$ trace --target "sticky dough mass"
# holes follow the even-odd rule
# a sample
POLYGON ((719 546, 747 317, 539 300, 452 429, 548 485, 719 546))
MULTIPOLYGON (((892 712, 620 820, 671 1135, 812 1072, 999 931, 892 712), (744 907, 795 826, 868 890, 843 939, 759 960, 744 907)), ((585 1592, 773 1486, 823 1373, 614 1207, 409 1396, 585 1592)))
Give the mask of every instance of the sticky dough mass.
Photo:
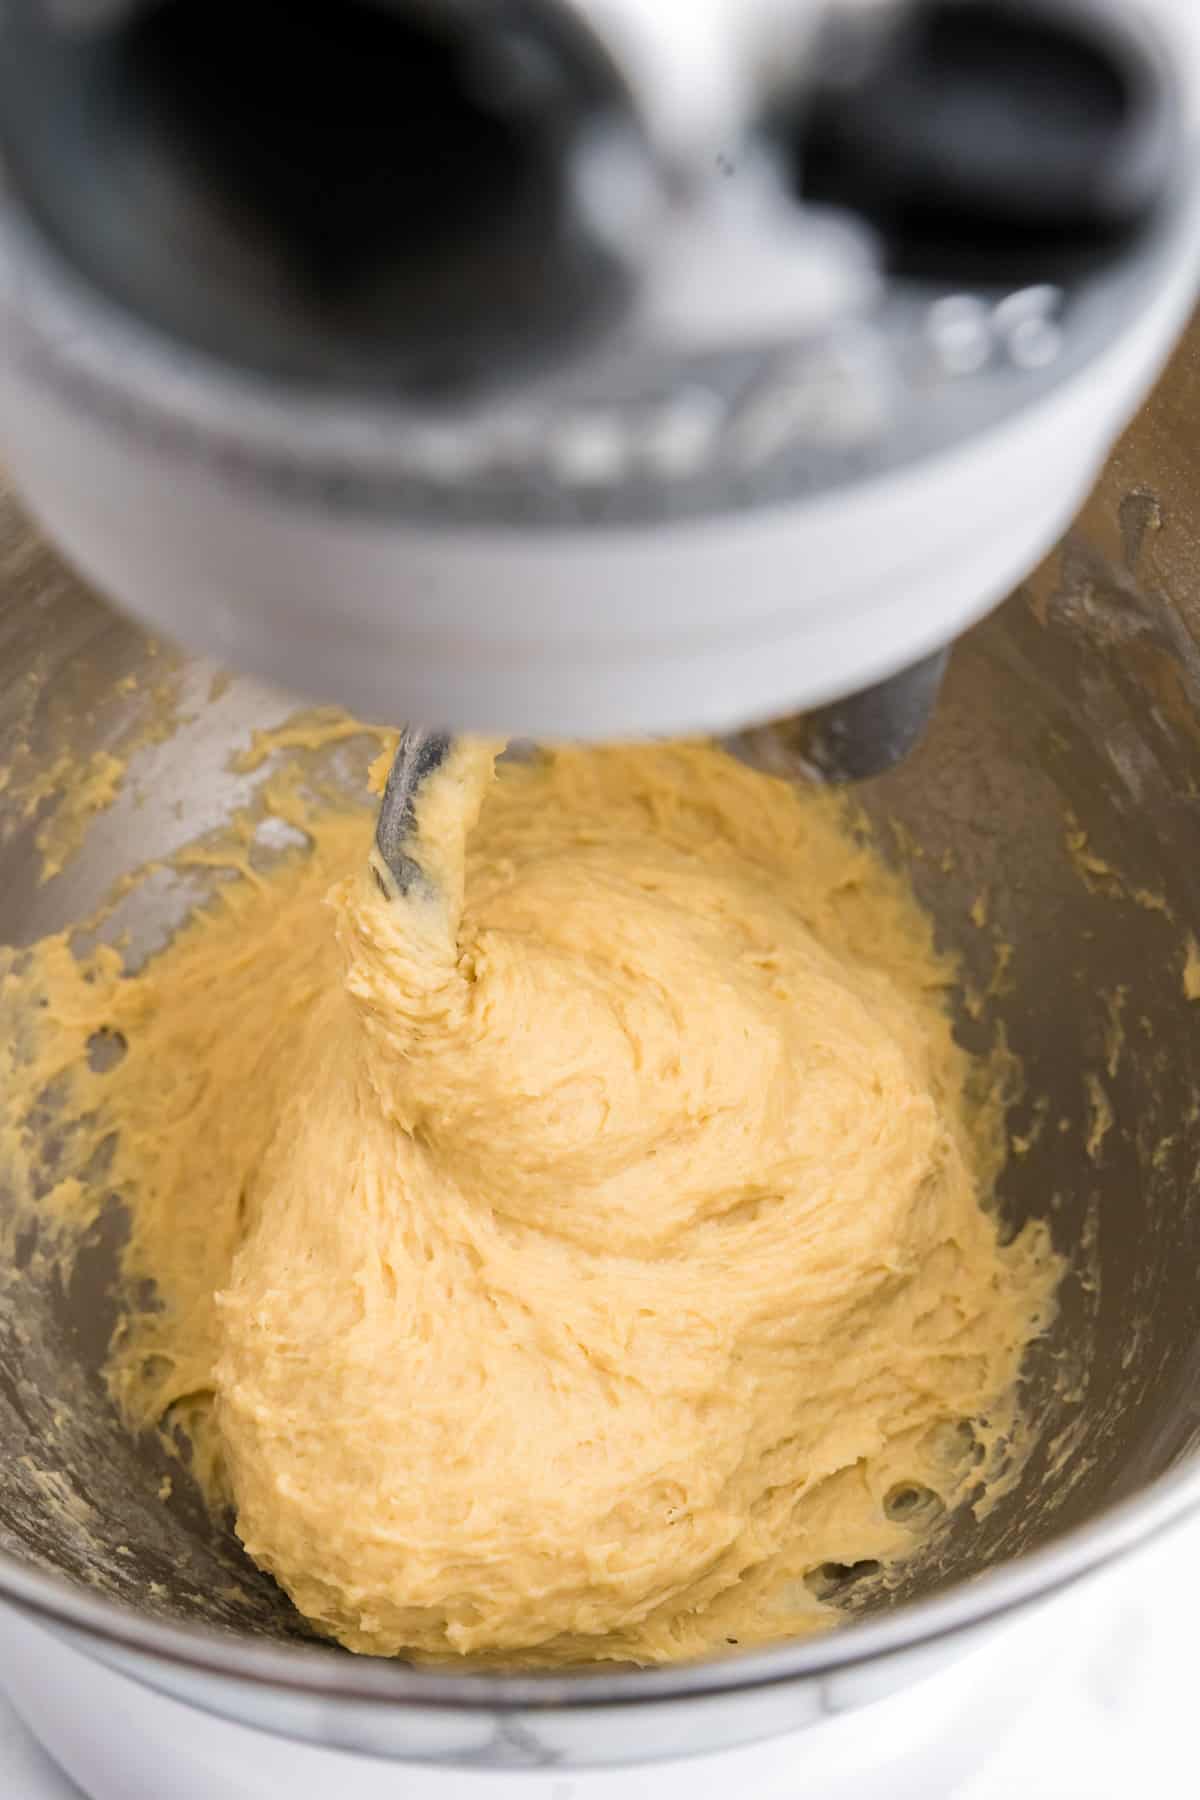
POLYGON ((245 1545, 314 1620, 359 1651, 595 1653, 657 1659, 792 1628, 812 1603, 786 1591, 810 1566, 887 1556, 912 1541, 883 1506, 894 1483, 952 1487, 956 1425, 1009 1389, 1042 1296, 1026 1245, 1005 1255, 979 1205, 978 1171, 962 1109, 962 1075, 929 974, 883 894, 872 948, 846 943, 839 902, 864 879, 864 854, 783 788, 706 750, 564 755, 486 788, 490 757, 471 747, 430 787, 421 816, 422 857, 435 886, 389 902, 364 871, 348 876, 331 897, 347 974, 303 1011, 273 982, 269 1003, 294 1032, 291 1091, 253 1184, 253 1221, 221 1300, 217 1415, 245 1545))
POLYGON ((418 822, 428 885, 389 901, 366 870, 367 818, 313 824, 314 850, 261 881, 235 883, 139 975, 91 992, 129 1048, 105 1091, 133 1221, 130 1272, 154 1271, 165 1307, 134 1319, 114 1350, 113 1388, 129 1419, 187 1422, 210 1493, 232 1499, 244 1545, 321 1630, 357 1651, 549 1664, 603 1658, 661 1661, 806 1631, 838 1617, 821 1600, 844 1570, 896 1567, 967 1491, 1012 1474, 1022 1441, 1013 1398, 1022 1351, 1047 1318, 1056 1270, 1040 1226, 1002 1246, 985 1202, 997 1164, 997 1109, 967 1101, 972 1065, 953 1041, 944 1004, 948 972, 905 885, 852 835, 835 804, 743 768, 719 750, 684 746, 557 753, 493 770, 489 751, 467 745, 423 793, 418 822))

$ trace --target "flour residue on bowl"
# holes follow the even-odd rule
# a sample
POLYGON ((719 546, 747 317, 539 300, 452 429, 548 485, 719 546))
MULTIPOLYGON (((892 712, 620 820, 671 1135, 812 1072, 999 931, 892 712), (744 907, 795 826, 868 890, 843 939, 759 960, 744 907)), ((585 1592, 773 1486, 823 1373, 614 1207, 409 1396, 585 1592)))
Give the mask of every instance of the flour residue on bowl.
POLYGON ((28 670, 19 697, 0 730, 0 792, 6 796, 8 823, 32 824, 42 883, 57 877, 78 852, 92 823, 115 804, 140 756, 170 738, 180 722, 184 681, 181 659, 146 640, 144 670, 124 674, 99 696, 92 692, 82 701, 58 667, 52 682, 48 656, 28 670), (76 747, 83 732, 98 743, 84 755, 76 747))

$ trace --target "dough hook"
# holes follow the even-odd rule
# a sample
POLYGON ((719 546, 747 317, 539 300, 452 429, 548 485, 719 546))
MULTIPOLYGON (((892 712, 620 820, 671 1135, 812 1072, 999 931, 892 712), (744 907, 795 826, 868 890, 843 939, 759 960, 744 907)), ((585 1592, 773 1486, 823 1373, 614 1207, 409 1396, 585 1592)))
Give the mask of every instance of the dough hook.
POLYGON ((426 883, 428 879, 414 850, 417 835, 416 796, 423 783, 446 762, 454 742, 451 734, 426 731, 415 727, 405 727, 401 732, 378 813, 371 867, 382 892, 390 899, 407 895, 413 887, 426 883))

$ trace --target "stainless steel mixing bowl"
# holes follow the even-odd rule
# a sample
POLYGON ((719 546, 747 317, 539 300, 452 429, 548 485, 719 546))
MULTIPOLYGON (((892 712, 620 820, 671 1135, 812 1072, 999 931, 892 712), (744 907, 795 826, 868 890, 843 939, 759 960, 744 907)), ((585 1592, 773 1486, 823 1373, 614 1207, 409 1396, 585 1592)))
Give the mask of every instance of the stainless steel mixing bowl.
MULTIPOLYGON (((1119 448, 1079 526, 1025 588, 957 648, 932 736, 906 765, 863 795, 884 845, 903 860, 964 969, 963 1040, 985 1048, 1001 1026, 1025 1076, 1000 1203, 1008 1223, 1042 1215, 1072 1262, 1051 1336, 1029 1359, 1027 1404, 1044 1422, 1038 1448, 1014 1491, 980 1522, 964 1513, 945 1545, 893 1591, 848 1588, 846 1626, 816 1640, 690 1667, 514 1678, 354 1658, 314 1642, 271 1582, 252 1568, 155 1444, 133 1444, 117 1425, 97 1373, 113 1319, 112 1278, 123 1225, 117 1200, 106 1207, 69 1280, 41 1273, 29 1231, 0 1275, 0 1595, 91 1655, 204 1707, 280 1732, 393 1756, 491 1762, 630 1758, 749 1740, 889 1691, 933 1667, 991 1624, 1200 1508, 1200 1013, 1184 989, 1188 938, 1200 930, 1200 518, 1196 488, 1200 329, 1193 329, 1149 407, 1119 448), (157 1489, 170 1471, 176 1491, 164 1505, 157 1489)), ((206 831, 251 794, 261 773, 231 774, 229 746, 289 710, 280 696, 162 652, 80 589, 5 501, 0 519, 0 767, 15 771, 0 799, 0 938, 19 945, 86 916, 118 876, 206 831), (168 704, 173 724, 136 750, 117 803, 89 823, 80 852, 53 880, 38 882, 46 833, 71 826, 76 795, 69 784, 28 811, 32 783, 64 748, 83 761, 168 704)), ((198 895, 197 877, 162 871, 136 887, 117 913, 138 951, 159 940, 198 895)), ((47 1165, 69 1166, 70 1142, 46 1142, 47 1165)), ((350 780, 354 745, 338 751, 350 780)))

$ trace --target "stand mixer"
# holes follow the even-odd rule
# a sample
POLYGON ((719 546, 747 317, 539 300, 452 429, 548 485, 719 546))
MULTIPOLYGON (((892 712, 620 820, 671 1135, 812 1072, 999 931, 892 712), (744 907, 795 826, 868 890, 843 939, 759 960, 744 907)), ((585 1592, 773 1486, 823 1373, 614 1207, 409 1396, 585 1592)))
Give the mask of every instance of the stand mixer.
MULTIPOLYGON (((896 765, 930 722, 951 643, 1001 600, 1060 537, 1168 355, 1195 301, 1200 250, 1200 24, 1185 1, 972 0, 309 0, 241 7, 215 0, 11 0, 0 15, 0 440, 14 484, 66 560, 135 621, 251 676, 375 720, 533 737, 716 733, 761 766, 856 780, 896 765)), ((109 1796, 160 1792, 148 1758, 188 1800, 326 1791, 334 1780, 373 1793, 608 1793, 608 1774, 556 1772, 718 1750, 710 1781, 789 1793, 794 1768, 821 1794, 929 1793, 953 1779, 1059 1640, 1042 1615, 988 1635, 959 1589, 920 1604, 942 1610, 921 1636, 905 1614, 853 1627, 865 1648, 789 1647, 732 1683, 723 1668, 608 1675, 606 1688, 517 1680, 480 1698, 479 1679, 359 1664, 312 1647, 207 1637, 180 1606, 168 1625, 84 1594, 6 1557, 0 1618, 18 1703, 74 1774, 109 1796), (733 1747, 789 1731, 754 1766, 733 1747), (877 1736, 838 1714, 872 1704, 877 1736), (623 1711, 619 1744, 599 1723, 609 1702, 623 1711)), ((1184 1510, 1168 1476, 1137 1516, 1117 1511, 1053 1578, 1080 1571, 1184 1510)), ((1000 1572, 999 1615, 1045 1591, 1048 1549, 1000 1572)), ((644 1776, 647 1791, 700 1791, 692 1762, 644 1776)))
POLYGON ((1200 57, 1186 11, 1059 3, 734 0, 648 7, 631 0, 260 5, 21 0, 0 25, 2 431, 12 475, 65 554, 116 603, 177 641, 370 718, 546 736, 737 730, 850 700, 782 736, 833 775, 877 771, 914 739, 936 693, 942 650, 1019 579, 1063 530, 1180 327, 1193 299, 1199 215, 1192 132, 1200 57))

